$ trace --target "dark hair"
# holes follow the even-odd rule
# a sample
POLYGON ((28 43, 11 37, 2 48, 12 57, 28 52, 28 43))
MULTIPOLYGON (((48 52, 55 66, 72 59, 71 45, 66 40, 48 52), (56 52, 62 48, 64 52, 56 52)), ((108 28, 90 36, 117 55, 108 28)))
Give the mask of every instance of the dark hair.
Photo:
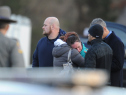
POLYGON ((0 22, 0 29, 1 29, 5 28, 8 23, 6 22, 0 22))
POLYGON ((60 38, 58 38, 64 41, 65 37, 65 34, 64 36, 60 36, 60 38))
POLYGON ((77 33, 75 32, 68 32, 64 35, 66 36, 61 36, 60 39, 64 41, 70 46, 76 42, 81 42, 77 33))

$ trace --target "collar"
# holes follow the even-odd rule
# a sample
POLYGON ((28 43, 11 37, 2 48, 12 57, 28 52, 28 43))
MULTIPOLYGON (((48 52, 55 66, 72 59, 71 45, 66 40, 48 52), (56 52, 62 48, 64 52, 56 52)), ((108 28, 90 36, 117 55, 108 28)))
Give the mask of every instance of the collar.
POLYGON ((54 42, 55 41, 61 36, 65 35, 66 33, 64 30, 60 29, 59 28, 59 33, 57 37, 54 39, 48 39, 48 36, 45 37, 50 41, 54 42))
POLYGON ((104 39, 108 38, 109 36, 112 32, 113 31, 109 31, 109 33, 104 39))
POLYGON ((91 41, 91 45, 95 44, 96 43, 102 42, 102 39, 95 39, 91 41))
POLYGON ((83 51, 84 44, 81 42, 82 49, 81 52, 83 51))

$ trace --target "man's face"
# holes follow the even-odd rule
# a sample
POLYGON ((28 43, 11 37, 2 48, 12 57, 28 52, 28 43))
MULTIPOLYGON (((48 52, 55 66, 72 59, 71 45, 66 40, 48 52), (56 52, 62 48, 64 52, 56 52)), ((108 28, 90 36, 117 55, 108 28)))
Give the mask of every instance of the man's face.
POLYGON ((88 41, 91 42, 92 41, 92 37, 89 33, 88 35, 88 41))
POLYGON ((78 52, 81 52, 82 48, 81 42, 75 42, 75 43, 71 45, 71 47, 78 50, 78 52))
POLYGON ((109 34, 105 31, 108 29, 105 27, 103 27, 103 32, 102 39, 103 39, 109 34))
POLYGON ((42 28, 43 30, 43 35, 48 36, 52 33, 51 29, 51 25, 49 24, 49 20, 47 18, 44 22, 44 24, 42 28))

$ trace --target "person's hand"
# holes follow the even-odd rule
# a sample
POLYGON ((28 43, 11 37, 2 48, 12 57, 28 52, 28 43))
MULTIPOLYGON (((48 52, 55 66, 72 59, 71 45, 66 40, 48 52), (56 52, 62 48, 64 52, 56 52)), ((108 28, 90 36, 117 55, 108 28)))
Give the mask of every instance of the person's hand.
MULTIPOLYGON (((83 51, 86 53, 87 53, 87 51, 83 51)), ((87 48, 87 50, 88 50, 88 49, 87 48)))
POLYGON ((83 51, 86 53, 87 53, 87 51, 83 51))

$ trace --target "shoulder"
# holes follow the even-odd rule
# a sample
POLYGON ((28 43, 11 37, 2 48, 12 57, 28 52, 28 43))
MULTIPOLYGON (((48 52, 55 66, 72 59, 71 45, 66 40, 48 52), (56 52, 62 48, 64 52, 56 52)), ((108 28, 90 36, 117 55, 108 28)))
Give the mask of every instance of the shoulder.
POLYGON ((76 49, 72 49, 72 55, 74 56, 80 54, 76 49))
POLYGON ((104 47, 110 47, 107 43, 103 42, 101 43, 104 44, 100 46, 104 47))
POLYGON ((60 36, 62 36, 66 34, 66 32, 64 30, 60 29, 59 32, 60 36))
POLYGON ((47 41, 47 37, 45 37, 41 38, 38 42, 38 44, 41 44, 47 41))
POLYGON ((106 49, 110 51, 111 52, 112 52, 112 48, 107 44, 108 43, 102 42, 104 44, 100 46, 103 46, 100 48, 105 50, 106 49))
POLYGON ((59 52, 67 52, 70 48, 71 47, 66 44, 62 44, 61 46, 56 46, 52 49, 55 50, 57 50, 59 52))
POLYGON ((46 40, 47 40, 47 37, 44 37, 40 39, 39 42, 46 40))
POLYGON ((92 45, 88 50, 86 54, 86 55, 88 54, 91 55, 89 54, 94 54, 97 50, 99 46, 100 45, 92 45))
POLYGON ((5 43, 9 44, 10 43, 14 43, 15 41, 14 40, 10 38, 5 36, 1 36, 0 39, 5 43))
POLYGON ((12 47, 16 45, 17 41, 12 38, 8 38, 7 36, 6 41, 8 44, 8 45, 12 47))
POLYGON ((6 46, 8 46, 8 49, 11 50, 15 49, 17 47, 17 41, 11 38, 8 38, 6 41, 7 41, 6 46), (7 40, 8 40, 8 41, 7 40), (7 44, 8 43, 8 44, 7 44))
POLYGON ((64 54, 69 53, 67 52, 71 49, 70 48, 68 45, 64 45, 64 44, 60 46, 56 46, 54 47, 52 52, 53 56, 60 56, 64 54))
POLYGON ((121 39, 113 32, 111 34, 111 40, 114 42, 123 43, 121 39))
POLYGON ((66 51, 67 49, 67 52, 70 48, 67 44, 63 44, 59 46, 55 46, 53 49, 54 50, 59 50, 57 51, 61 50, 61 49, 66 51))
POLYGON ((78 62, 80 63, 78 64, 83 63, 84 59, 80 53, 75 49, 72 49, 71 58, 73 61, 73 63, 76 59, 77 62, 74 63, 79 63, 78 62))

